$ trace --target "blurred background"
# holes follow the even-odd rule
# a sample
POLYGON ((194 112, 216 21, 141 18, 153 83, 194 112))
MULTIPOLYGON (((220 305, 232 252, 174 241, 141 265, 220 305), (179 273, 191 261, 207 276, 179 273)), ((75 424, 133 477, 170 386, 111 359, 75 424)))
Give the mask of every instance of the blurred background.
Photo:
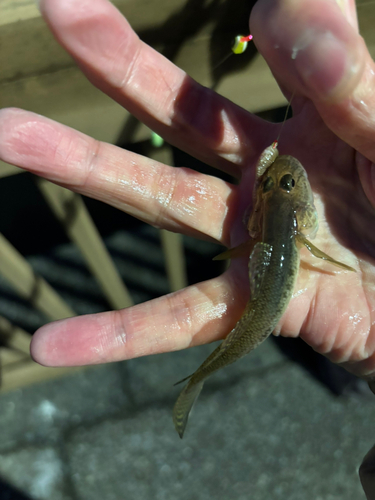
MULTIPOLYGON (((214 277, 223 271, 223 264, 211 260, 222 249, 217 245, 157 230, 95 200, 80 197, 0 161, 0 346, 1 364, 0 411, 0 499, 66 500, 139 498, 146 499, 285 499, 343 500, 363 497, 357 474, 359 463, 375 441, 373 396, 365 385, 312 351, 298 339, 270 339, 248 357, 214 376, 206 385, 182 442, 172 425, 171 412, 180 387, 172 387, 175 382, 195 370, 215 346, 209 346, 95 367, 71 369, 47 369, 34 364, 27 353, 32 332, 48 321, 77 314, 93 313, 140 303, 191 284, 214 277)), ((58 45, 43 22, 33 0, 1 0, 0 5, 0 107, 14 106, 40 113, 97 138, 176 166, 185 166, 230 179, 167 144, 157 145, 148 129, 89 84, 69 56, 58 45)), ((285 112, 285 101, 263 59, 251 44, 242 56, 232 56, 222 64, 236 34, 248 34, 248 20, 253 2, 245 0, 119 0, 114 2, 142 38, 204 85, 212 87, 241 106, 268 119, 281 122, 285 112)), ((362 35, 375 56, 375 3, 357 1, 362 35)))

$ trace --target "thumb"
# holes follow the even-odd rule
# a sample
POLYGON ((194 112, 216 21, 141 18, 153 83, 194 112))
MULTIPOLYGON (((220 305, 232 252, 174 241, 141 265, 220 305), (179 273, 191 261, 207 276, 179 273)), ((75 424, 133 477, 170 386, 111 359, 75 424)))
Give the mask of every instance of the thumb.
POLYGON ((251 31, 258 48, 267 61, 280 86, 312 100, 316 108, 328 127, 338 136, 372 161, 375 161, 375 98, 373 90, 375 86, 375 66, 364 42, 356 28, 355 13, 346 17, 342 8, 344 1, 351 5, 351 0, 341 0, 341 7, 332 0, 259 0, 252 11, 251 20, 251 31))
POLYGON ((256 44, 268 63, 275 76, 283 86, 300 93, 314 101, 323 101, 337 104, 353 92, 363 75, 366 58, 371 59, 357 30, 348 20, 339 5, 332 0, 259 0, 252 11, 251 20, 251 30, 256 44))

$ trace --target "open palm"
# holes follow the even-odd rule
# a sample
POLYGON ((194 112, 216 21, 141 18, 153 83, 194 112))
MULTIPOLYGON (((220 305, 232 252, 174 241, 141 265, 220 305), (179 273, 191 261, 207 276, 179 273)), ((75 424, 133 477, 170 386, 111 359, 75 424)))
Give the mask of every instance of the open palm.
MULTIPOLYGON (((43 117, 21 110, 5 109, 0 112, 0 158, 78 192, 101 200, 156 226, 233 246, 248 238, 241 216, 251 202, 255 163, 262 150, 276 138, 279 127, 266 123, 193 81, 182 71, 139 40, 121 14, 106 0, 43 0, 43 14, 60 43, 71 53, 91 81, 168 141, 218 169, 225 170, 241 179, 238 186, 183 168, 173 168, 95 140, 43 117)), ((286 94, 295 93, 293 104, 294 117, 284 127, 280 141, 280 152, 297 157, 306 168, 315 194, 320 223, 316 245, 331 256, 357 269, 357 274, 339 270, 301 251, 302 263, 296 291, 277 329, 283 335, 300 336, 315 349, 361 376, 367 376, 375 371, 375 296, 374 277, 375 240, 371 229, 375 221, 375 200, 373 167, 368 159, 375 160, 374 102, 370 92, 374 79, 374 65, 356 29, 354 2, 347 1, 345 16, 336 4, 327 0, 305 0, 302 11, 296 4, 260 0, 253 11, 252 32, 257 44, 286 94)), ((247 261, 243 258, 235 260, 228 271, 221 276, 170 295, 124 310, 67 319, 44 326, 33 336, 32 353, 37 362, 48 365, 74 365, 106 362, 185 348, 225 337, 240 317, 248 295, 247 261)))

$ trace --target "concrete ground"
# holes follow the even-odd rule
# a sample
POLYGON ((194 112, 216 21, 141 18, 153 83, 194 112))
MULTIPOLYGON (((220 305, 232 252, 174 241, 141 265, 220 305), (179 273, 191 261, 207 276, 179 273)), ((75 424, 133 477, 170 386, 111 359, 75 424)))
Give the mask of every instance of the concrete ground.
MULTIPOLYGON (((182 386, 173 387, 174 382, 191 373, 214 347, 209 346, 84 369, 75 375, 13 391, 0 397, 0 499, 67 500, 169 500, 173 499, 186 500, 364 500, 357 471, 363 457, 375 442, 374 419, 375 397, 360 384, 360 392, 348 391, 347 395, 336 396, 305 367, 286 356, 274 341, 269 340, 249 356, 215 375, 207 382, 191 417, 184 439, 180 440, 173 427, 171 415, 173 404, 182 386)), ((48 256, 35 256, 31 260, 35 268, 52 281, 59 267, 64 265, 73 270, 71 275, 65 271, 65 293, 68 301, 70 279, 74 290, 80 287, 80 296, 70 298, 80 312, 93 312, 101 308, 88 274, 79 273, 80 258, 69 245, 64 245, 48 256), (79 286, 74 284, 73 273, 79 280, 79 286)), ((8 309, 15 301, 3 282, 4 301, 0 301, 0 315, 6 309, 14 322, 21 317, 24 324, 29 313, 30 329, 37 325, 39 318, 24 304, 8 309)), ((153 274, 138 278, 146 284, 138 289, 139 300, 147 298, 141 294, 150 286, 159 287, 162 294, 167 286, 156 252, 153 274)), ((106 241, 113 254, 130 236, 118 234, 106 241)), ((117 254, 119 268, 127 268, 117 254)))

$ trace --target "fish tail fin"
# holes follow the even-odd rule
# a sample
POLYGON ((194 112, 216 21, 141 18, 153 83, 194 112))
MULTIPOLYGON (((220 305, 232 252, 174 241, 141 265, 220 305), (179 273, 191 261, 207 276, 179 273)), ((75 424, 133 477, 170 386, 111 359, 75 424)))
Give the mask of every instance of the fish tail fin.
POLYGON ((175 404, 173 411, 173 420, 175 428, 179 435, 182 440, 188 420, 189 415, 193 406, 201 391, 203 387, 204 382, 202 381, 197 383, 193 383, 189 382, 182 391, 179 396, 175 404))

